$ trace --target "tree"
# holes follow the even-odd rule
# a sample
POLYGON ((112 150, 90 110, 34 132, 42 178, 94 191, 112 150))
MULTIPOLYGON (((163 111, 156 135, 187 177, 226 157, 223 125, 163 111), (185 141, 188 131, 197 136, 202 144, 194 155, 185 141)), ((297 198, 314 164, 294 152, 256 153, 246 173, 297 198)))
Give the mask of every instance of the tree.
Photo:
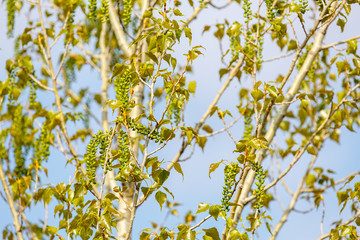
POLYGON ((6 61, 6 78, 0 82, 1 124, 1 152, 0 177, 3 191, 2 195, 12 213, 12 224, 3 229, 3 239, 128 239, 132 238, 149 239, 253 239, 256 233, 265 227, 271 240, 276 238, 297 203, 303 199, 324 217, 328 191, 336 193, 338 204, 337 212, 350 211, 348 219, 332 219, 335 223, 322 232, 318 239, 358 239, 357 227, 360 223, 360 199, 359 168, 354 166, 355 172, 345 176, 338 176, 324 166, 315 166, 325 142, 331 140, 339 143, 340 134, 347 130, 354 131, 359 127, 360 69, 356 35, 327 44, 323 40, 329 33, 329 28, 339 28, 342 33, 359 1, 344 0, 314 1, 231 1, 220 7, 210 0, 174 2, 140 0, 109 1, 26 1, 6 0, 8 38, 16 32, 14 55, 6 61), (222 132, 227 134, 231 158, 211 163, 208 170, 209 176, 224 169, 223 191, 216 204, 199 202, 197 212, 187 214, 184 221, 175 227, 167 227, 167 222, 145 229, 139 234, 133 232, 134 220, 142 217, 135 212, 147 201, 154 198, 160 206, 159 211, 166 207, 170 214, 177 214, 176 197, 166 182, 174 176, 174 171, 184 176, 182 168, 183 161, 191 158, 199 146, 206 156, 208 138, 216 141, 220 151, 222 140, 217 140, 222 132), (195 72, 201 54, 206 61, 220 62, 218 69, 221 85, 209 106, 202 105, 196 111, 205 113, 193 125, 185 108, 193 103, 197 82, 188 80, 195 72), (191 24, 212 9, 222 12, 230 8, 237 9, 237 16, 229 16, 219 24, 202 26, 204 37, 214 36, 219 42, 220 58, 215 60, 206 56, 208 50, 193 42, 191 24), (307 161, 305 171, 297 178, 298 188, 290 191, 290 200, 279 218, 273 220, 270 207, 280 203, 274 187, 287 186, 283 179, 296 169, 296 165, 300 160, 307 161), (61 161, 62 165, 74 170, 71 182, 55 184, 46 167, 52 161, 61 161), (47 216, 42 222, 29 220, 32 208, 42 204, 60 220, 54 225, 47 224, 47 216), (240 96, 223 105, 219 102, 236 78, 240 96), (266 66, 280 59, 285 61, 283 67, 274 70, 273 76, 261 75, 266 66), (27 13, 26 25, 21 29, 15 28, 17 20, 22 17, 18 13, 27 13), (278 159, 279 173, 271 172, 272 164, 278 159), (271 49, 271 58, 264 59, 266 49, 271 49), (209 229, 203 227, 206 222, 213 224, 209 229), (195 216, 201 219, 195 223, 195 216))

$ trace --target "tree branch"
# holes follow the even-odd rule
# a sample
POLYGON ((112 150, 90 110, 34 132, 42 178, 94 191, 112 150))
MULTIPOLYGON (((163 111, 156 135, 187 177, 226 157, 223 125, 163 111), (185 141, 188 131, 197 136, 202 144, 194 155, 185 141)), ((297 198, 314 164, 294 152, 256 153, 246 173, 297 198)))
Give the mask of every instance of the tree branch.
POLYGON ((5 193, 10 210, 13 217, 13 223, 15 227, 16 231, 17 238, 20 240, 24 240, 23 234, 21 229, 21 225, 18 218, 19 216, 14 204, 14 201, 9 188, 9 184, 6 181, 6 179, 5 174, 1 163, 0 166, 0 179, 5 193))

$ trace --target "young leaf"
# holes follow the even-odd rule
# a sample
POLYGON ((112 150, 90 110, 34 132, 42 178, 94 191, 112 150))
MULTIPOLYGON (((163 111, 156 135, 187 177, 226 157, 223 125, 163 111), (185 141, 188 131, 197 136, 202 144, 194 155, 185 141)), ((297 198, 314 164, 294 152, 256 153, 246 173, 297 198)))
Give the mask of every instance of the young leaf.
POLYGON ((194 214, 197 214, 208 210, 209 208, 209 204, 207 203, 201 203, 198 205, 198 209, 196 213, 194 214))
POLYGON ((219 234, 218 230, 214 227, 207 229, 201 229, 205 232, 205 236, 208 236, 212 238, 210 239, 216 240, 220 240, 219 234))
POLYGON ((161 208, 162 211, 162 207, 167 198, 167 195, 164 193, 160 191, 158 191, 157 193, 156 191, 155 198, 156 200, 159 204, 161 208))
POLYGON ((209 210, 209 214, 213 217, 215 218, 213 219, 217 220, 218 217, 221 210, 221 206, 219 205, 215 205, 211 206, 209 210))
POLYGON ((217 163, 212 163, 209 168, 209 178, 211 178, 210 174, 215 171, 224 160, 221 161, 217 163))
POLYGON ((181 166, 177 161, 174 165, 174 169, 179 173, 182 175, 184 181, 184 176, 181 166))

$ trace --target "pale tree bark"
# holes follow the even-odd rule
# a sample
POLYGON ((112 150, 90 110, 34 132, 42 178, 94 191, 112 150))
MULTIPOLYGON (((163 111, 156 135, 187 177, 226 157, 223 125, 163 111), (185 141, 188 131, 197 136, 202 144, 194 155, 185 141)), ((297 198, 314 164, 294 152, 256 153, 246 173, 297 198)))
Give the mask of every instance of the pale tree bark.
POLYGON ((5 173, 3 168, 1 163, 0 165, 0 179, 5 193, 6 199, 9 205, 10 210, 13 217, 13 223, 16 230, 16 235, 19 240, 23 240, 24 239, 22 231, 21 226, 19 219, 19 215, 16 209, 12 195, 9 188, 9 184, 6 181, 5 173))

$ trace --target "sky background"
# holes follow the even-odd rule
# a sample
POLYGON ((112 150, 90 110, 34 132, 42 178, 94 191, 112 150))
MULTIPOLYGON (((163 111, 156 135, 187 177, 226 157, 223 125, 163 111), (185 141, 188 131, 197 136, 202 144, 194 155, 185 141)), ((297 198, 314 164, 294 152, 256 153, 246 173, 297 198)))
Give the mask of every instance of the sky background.
MULTIPOLYGON (((214 137, 209 137, 204 152, 197 147, 192 158, 182 164, 184 178, 174 170, 165 185, 173 192, 176 202, 180 204, 177 208, 180 217, 169 216, 165 225, 171 229, 182 222, 184 217, 188 211, 196 212, 198 204, 202 202, 214 204, 220 204, 223 181, 223 172, 222 167, 214 172, 209 180, 208 170, 211 163, 218 162, 224 159, 230 161, 236 160, 236 155, 232 153, 235 147, 225 132, 214 137)), ((243 22, 242 11, 238 8, 231 7, 220 11, 210 8, 201 13, 191 25, 193 36, 192 46, 201 45, 205 47, 204 55, 195 60, 193 67, 194 73, 186 75, 188 81, 197 80, 196 96, 192 96, 186 110, 186 121, 193 125, 199 120, 223 83, 225 78, 220 82, 218 74, 220 64, 220 55, 218 42, 212 35, 214 28, 209 32, 201 34, 204 24, 213 26, 217 23, 223 23, 224 16, 231 22, 235 20, 243 22)), ((320 153, 319 158, 315 166, 322 166, 326 169, 333 169, 336 173, 335 179, 340 179, 353 172, 359 170, 359 157, 360 137, 358 133, 353 133, 342 128, 343 133, 340 139, 340 145, 328 140, 320 153)), ((291 213, 287 222, 280 233, 278 239, 316 239, 320 236, 321 206, 319 210, 315 210, 309 214, 291 213)), ((151 222, 161 223, 167 212, 165 207, 161 213, 160 208, 153 196, 138 209, 134 229, 134 236, 139 236, 141 229, 151 227, 151 222)), ((61 182, 68 183, 73 174, 73 167, 65 164, 60 153, 54 149, 47 165, 49 172, 49 181, 54 185, 61 182)), ((4 81, 6 77, 5 65, 6 59, 11 58, 13 53, 13 38, 8 39, 6 35, 6 4, 1 4, 0 9, 0 81, 4 81)), ((359 34, 358 26, 352 24, 360 22, 360 12, 358 7, 353 7, 351 15, 348 19, 350 23, 345 28, 344 33, 340 34, 339 28, 333 24, 325 40, 325 44, 355 36, 359 34)), ((234 80, 218 105, 222 110, 230 110, 233 114, 234 118, 238 116, 236 109, 228 107, 239 100, 238 93, 241 88, 250 84, 250 79, 242 78, 241 82, 234 80)), ((326 212, 324 230, 326 234, 332 222, 339 218, 346 219, 351 215, 345 210, 340 217, 335 190, 325 196, 326 212)), ((287 69, 291 58, 287 58, 265 64, 260 72, 259 81, 273 81, 283 69, 287 69)), ((285 181, 292 190, 296 190, 298 183, 298 176, 302 175, 311 157, 305 155, 291 173, 285 177, 285 181)), ((94 71, 89 71, 85 69, 78 78, 88 80, 82 83, 90 86, 95 91, 100 85, 100 76, 94 71)), ((6 204, 0 197, 0 213, 4 216, 0 218, 0 230, 12 222, 12 217, 6 204)), ((161 152, 158 158, 167 161, 171 161, 180 145, 171 143, 166 150, 161 152)), ((281 210, 275 202, 270 205, 268 213, 273 219, 270 225, 275 226, 281 216, 281 210)), ((41 203, 31 210, 30 220, 37 221, 44 218, 45 210, 41 203)), ((224 225, 224 220, 216 221, 212 219, 204 223, 200 229, 216 226, 221 231, 224 225)), ((242 135, 243 122, 242 118, 231 130, 236 139, 240 139, 242 135)), ((266 45, 263 53, 264 59, 280 55, 271 45, 266 45)), ((187 51, 186 44, 173 48, 179 57, 178 63, 184 62, 186 58, 181 55, 187 51)), ((17 15, 15 25, 18 34, 25 25, 26 21, 24 16, 17 15)), ((279 186, 278 193, 284 205, 288 205, 290 198, 283 188, 279 186)), ((215 130, 223 128, 222 123, 214 116, 207 122, 215 130)), ((49 225, 56 226, 56 221, 53 217, 53 210, 54 204, 49 204, 49 225)), ((259 229, 259 239, 266 239, 270 236, 265 227, 259 229)), ((311 206, 301 200, 295 207, 299 210, 308 210, 311 206)), ((199 221, 208 214, 204 213, 197 215, 195 222, 199 221)), ((282 142, 284 135, 276 136, 275 142, 282 142)), ((292 159, 284 159, 283 164, 283 170, 292 159)), ((189 8, 185 8, 183 13, 187 15, 191 12, 189 8)), ((267 167, 272 161, 268 158, 264 163, 267 167)), ((221 1, 216 1, 217 5, 221 5, 221 1)), ((100 126, 92 125, 96 130, 100 126)), ((86 147, 79 145, 79 150, 86 147)), ((352 181, 360 181, 358 177, 352 181)), ((228 117, 227 122, 232 122, 228 117)))

